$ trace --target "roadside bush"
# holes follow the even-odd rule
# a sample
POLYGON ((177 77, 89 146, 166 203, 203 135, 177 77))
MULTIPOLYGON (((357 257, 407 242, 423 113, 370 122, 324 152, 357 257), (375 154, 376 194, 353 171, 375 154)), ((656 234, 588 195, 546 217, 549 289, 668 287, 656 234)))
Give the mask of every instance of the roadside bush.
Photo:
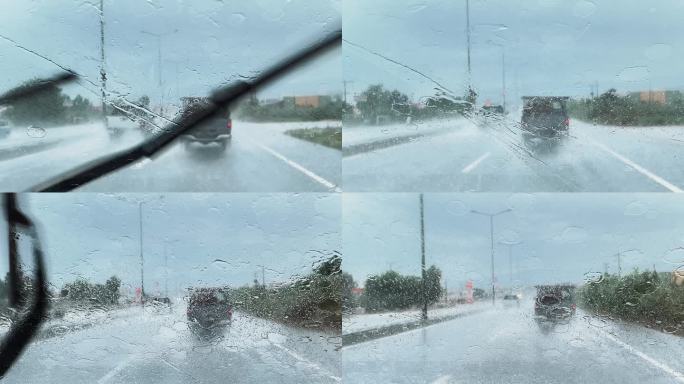
POLYGON ((671 283, 666 273, 642 272, 636 270, 631 274, 621 277, 606 274, 600 281, 587 284, 580 288, 579 292, 580 304, 585 309, 595 313, 609 315, 625 320, 637 322, 684 334, 684 288, 678 287, 671 283))

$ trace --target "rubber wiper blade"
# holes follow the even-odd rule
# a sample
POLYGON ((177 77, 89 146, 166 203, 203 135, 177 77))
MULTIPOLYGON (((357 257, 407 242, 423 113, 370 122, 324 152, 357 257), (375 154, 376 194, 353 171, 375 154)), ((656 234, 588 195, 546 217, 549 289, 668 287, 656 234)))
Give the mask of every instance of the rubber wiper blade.
POLYGON ((341 45, 343 31, 339 28, 313 43, 304 49, 286 58, 247 81, 238 81, 215 90, 209 97, 209 103, 201 107, 187 108, 180 116, 171 123, 164 127, 161 133, 135 146, 89 162, 30 188, 31 191, 52 192, 62 192, 71 191, 81 186, 117 170, 127 166, 143 158, 151 158, 180 136, 223 110, 242 97, 266 85, 313 58, 333 47, 341 45))
MULTIPOLYGON (((47 280, 41 243, 36 225, 18 207, 15 194, 5 194, 4 199, 5 217, 7 221, 8 237, 16 240, 19 233, 25 233, 31 240, 34 263, 34 285, 33 300, 25 314, 13 324, 0 343, 0 380, 8 371, 37 333, 47 311, 48 301, 47 280)), ((16 241, 9 241, 10 276, 19 276, 18 247, 16 241)), ((17 304, 23 302, 12 294, 11 304, 17 304)), ((15 289, 19 282, 14 280, 15 289)), ((24 307, 15 307, 19 309, 24 307)))
POLYGON ((48 78, 32 80, 30 85, 16 87, 0 96, 0 105, 10 104, 24 98, 32 97, 44 91, 49 87, 58 85, 76 80, 77 80, 78 76, 75 72, 67 71, 48 78))

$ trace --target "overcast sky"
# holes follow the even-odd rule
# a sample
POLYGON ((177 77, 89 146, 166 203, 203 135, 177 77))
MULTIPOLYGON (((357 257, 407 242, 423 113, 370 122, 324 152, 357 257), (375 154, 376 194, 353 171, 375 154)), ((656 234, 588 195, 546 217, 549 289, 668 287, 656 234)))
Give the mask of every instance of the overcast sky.
MULTIPOLYGON (((154 103, 159 101, 162 89, 166 100, 175 100, 180 95, 204 95, 215 86, 242 76, 249 76, 325 34, 341 27, 341 0, 273 0, 227 1, 205 0, 104 0, 106 66, 109 89, 117 94, 128 95, 134 100, 146 93, 154 103), (158 38, 145 32, 164 35, 161 40, 163 87, 158 86, 158 38)), ((81 85, 67 89, 70 94, 80 93, 96 100, 99 96, 100 42, 99 0, 0 0, 0 71, 4 74, 0 80, 0 91, 4 91, 31 77, 45 77, 60 71, 59 65, 72 69, 84 76, 81 85), (35 54, 47 57, 51 62, 35 54)), ((341 93, 341 50, 337 49, 318 59, 306 70, 290 75, 263 95, 276 95, 341 93)))
MULTIPOLYGON (((524 286, 547 282, 582 282, 586 272, 603 272, 605 262, 610 273, 617 273, 617 252, 626 251, 621 258, 623 273, 638 268, 671 271, 684 263, 684 242, 684 198, 674 194, 425 194, 425 229, 427 265, 438 265, 450 287, 461 287, 471 278, 476 286, 487 287, 491 280, 489 217, 472 214, 471 210, 493 213, 509 208, 513 210, 494 219, 495 275, 502 286, 509 285, 508 244, 519 244, 512 247, 514 285, 524 286)), ((420 245, 419 194, 345 194, 343 198, 343 269, 352 274, 357 282, 363 284, 368 276, 392 269, 404 274, 420 275, 420 245)))
MULTIPOLYGON (((684 58, 684 25, 681 21, 684 3, 678 0, 643 1, 639 0, 601 1, 569 0, 470 0, 472 83, 480 94, 479 103, 489 99, 500 104, 502 84, 501 58, 502 46, 505 50, 508 104, 517 103, 521 95, 589 95, 591 84, 598 80, 601 93, 613 86, 619 91, 647 90, 650 82, 654 89, 684 89, 680 68, 684 58)), ((467 84, 466 27, 465 0, 439 0, 427 1, 405 0, 344 0, 344 39, 419 70, 461 95, 467 84)), ((343 44, 345 80, 355 82, 347 86, 359 93, 369 84, 382 83, 391 88, 397 88, 417 99, 434 94, 433 84, 408 70, 350 44, 343 44)))
MULTIPOLYGON (((111 275, 118 275, 128 288, 140 287, 140 274, 138 201, 143 201, 143 243, 146 291, 154 293, 164 290, 164 248, 166 244, 169 288, 172 294, 176 289, 192 285, 251 284, 257 272, 260 281, 263 264, 266 284, 290 281, 297 276, 306 274, 330 252, 340 250, 340 224, 341 216, 340 195, 334 194, 171 194, 164 195, 140 194, 118 195, 94 194, 34 194, 25 202, 31 215, 41 226, 46 249, 47 266, 51 282, 56 288, 81 276, 95 282, 103 282, 111 275)), ((2 277, 7 272, 7 265, 5 261, 0 266, 2 277)), ((4 235, 0 246, 6 247, 4 235)))

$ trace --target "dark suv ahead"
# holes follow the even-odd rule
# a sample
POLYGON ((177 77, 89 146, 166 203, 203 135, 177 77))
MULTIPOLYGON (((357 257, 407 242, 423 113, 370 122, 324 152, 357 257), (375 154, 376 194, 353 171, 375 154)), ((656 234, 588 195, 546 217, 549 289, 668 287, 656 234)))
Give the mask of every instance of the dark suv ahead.
POLYGON ((187 311, 187 317, 188 321, 192 327, 199 327, 203 329, 210 329, 222 327, 230 324, 232 320, 233 310, 227 291, 220 288, 201 288, 191 290, 187 311))
POLYGON ((540 320, 557 320, 568 319, 574 316, 576 311, 575 294, 575 286, 570 284, 559 284, 555 285, 542 285, 536 286, 537 292, 534 309, 536 318, 540 320))
POLYGON ((569 132, 569 118, 566 105, 569 97, 550 96, 526 96, 522 97, 523 103, 523 109, 521 123, 524 134, 545 138, 548 137, 567 136, 569 132))
MULTIPOLYGON (((229 109, 226 108, 208 120, 200 124, 185 135, 181 136, 181 140, 187 149, 194 143, 205 145, 214 143, 219 145, 223 151, 232 137, 232 122, 229 109)), ((185 97, 181 99, 184 113, 192 113, 194 109, 203 105, 209 101, 205 98, 199 97, 185 97)))

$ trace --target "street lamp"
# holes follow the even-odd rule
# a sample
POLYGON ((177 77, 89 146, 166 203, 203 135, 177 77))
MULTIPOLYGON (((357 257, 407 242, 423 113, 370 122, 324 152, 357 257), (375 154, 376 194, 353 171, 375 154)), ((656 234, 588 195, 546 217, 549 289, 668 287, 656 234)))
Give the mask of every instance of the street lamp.
POLYGON ((510 293, 513 294, 513 271, 512 252, 512 248, 515 246, 520 244, 521 243, 516 243, 500 242, 501 244, 506 245, 508 246, 509 268, 509 279, 510 293))
POLYGON ((492 304, 495 305, 495 283, 494 260, 494 233, 493 235, 494 227, 494 217, 508 212, 513 211, 510 209, 506 209, 495 213, 488 213, 482 212, 475 210, 470 210, 471 213, 490 217, 490 238, 491 260, 491 273, 492 295, 492 304))
POLYGON ((161 42, 161 38, 164 36, 170 35, 178 32, 178 29, 175 29, 171 32, 160 34, 147 31, 144 30, 140 31, 141 33, 157 37, 158 51, 158 85, 160 89, 161 94, 160 105, 160 116, 163 118, 164 91, 162 87, 162 61, 161 42))

